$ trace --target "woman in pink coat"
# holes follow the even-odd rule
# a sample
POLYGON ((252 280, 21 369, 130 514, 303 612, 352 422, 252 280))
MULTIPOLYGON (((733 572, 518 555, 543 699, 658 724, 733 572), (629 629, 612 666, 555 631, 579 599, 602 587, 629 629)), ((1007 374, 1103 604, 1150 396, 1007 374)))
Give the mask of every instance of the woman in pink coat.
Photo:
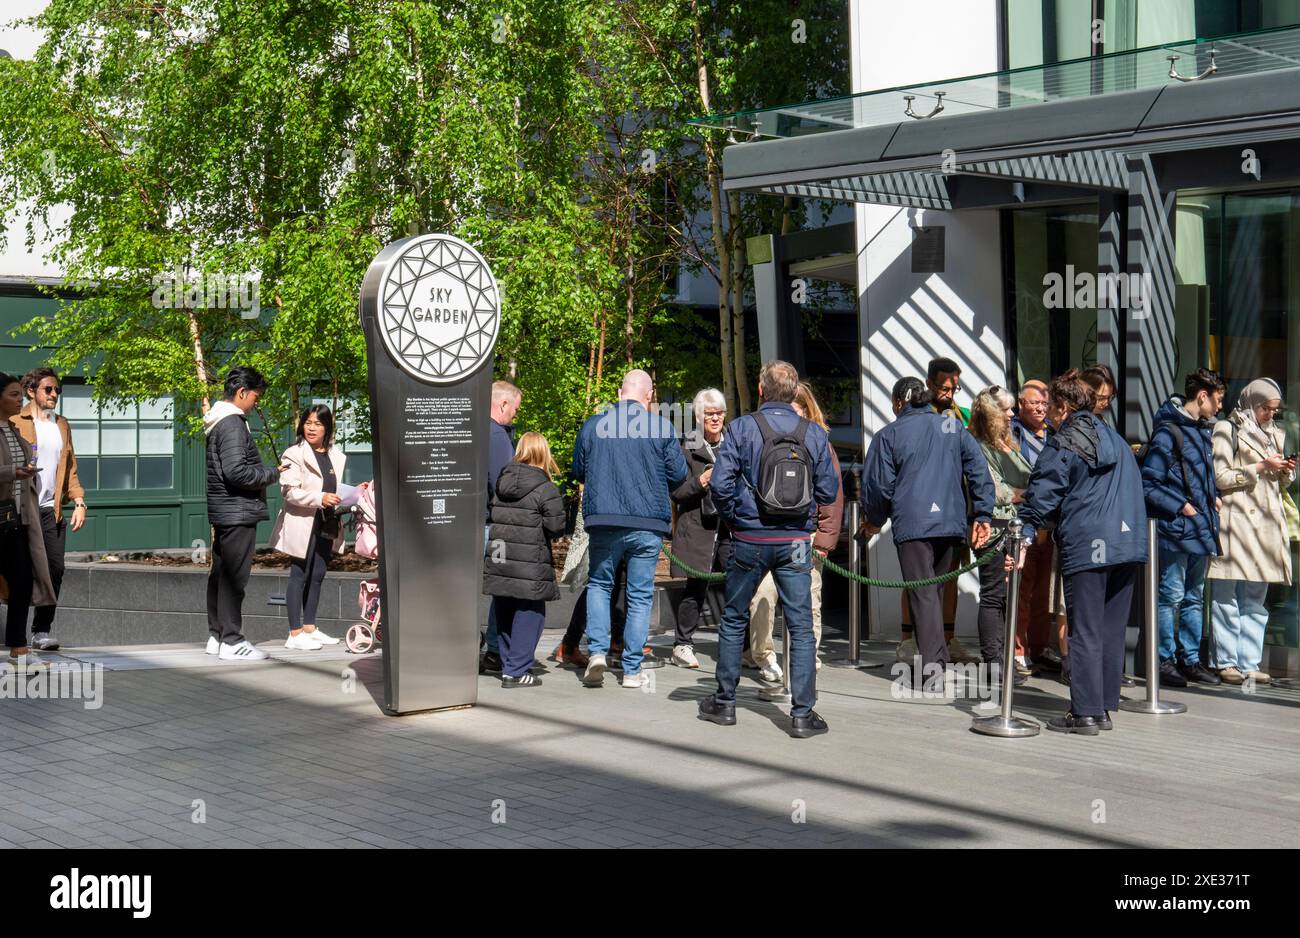
POLYGON ((316 650, 339 641, 316 628, 315 621, 321 586, 330 556, 343 550, 344 538, 336 507, 341 500, 337 492, 343 476, 345 456, 334 443, 334 419, 328 405, 316 404, 306 409, 301 416, 297 433, 297 443, 284 452, 281 462, 286 467, 281 476, 282 504, 271 535, 270 546, 293 557, 285 601, 291 630, 285 648, 301 650, 316 650))

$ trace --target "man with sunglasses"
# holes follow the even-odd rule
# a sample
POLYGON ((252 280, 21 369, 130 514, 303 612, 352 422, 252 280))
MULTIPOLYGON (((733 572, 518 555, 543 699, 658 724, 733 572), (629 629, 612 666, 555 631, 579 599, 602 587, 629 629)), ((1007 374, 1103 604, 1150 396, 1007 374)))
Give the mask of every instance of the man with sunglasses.
MULTIPOLYGON (((20 413, 11 418, 29 449, 35 448, 38 499, 41 526, 52 586, 57 599, 65 569, 65 539, 67 524, 62 515, 66 501, 73 500, 72 531, 78 531, 85 523, 86 509, 83 488, 78 477, 76 460, 69 424, 63 416, 56 413, 61 393, 61 384, 55 372, 46 366, 31 369, 21 380, 28 401, 20 413)), ((61 645, 51 636, 56 605, 36 606, 33 618, 31 647, 41 651, 56 651, 61 645)))

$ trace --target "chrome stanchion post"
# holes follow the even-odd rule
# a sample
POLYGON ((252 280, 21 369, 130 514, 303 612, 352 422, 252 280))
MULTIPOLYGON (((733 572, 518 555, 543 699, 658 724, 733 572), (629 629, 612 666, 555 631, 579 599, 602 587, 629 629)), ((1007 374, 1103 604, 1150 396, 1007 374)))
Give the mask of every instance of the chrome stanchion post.
POLYGON ((1013 519, 1008 525, 1004 542, 1004 553, 1012 557, 1013 563, 1009 576, 1004 637, 1003 668, 1001 679, 1001 712, 995 716, 973 719, 972 730, 982 734, 1000 737, 1022 737, 1038 735, 1041 728, 1037 722, 1012 716, 1014 677, 1015 640, 1017 628, 1019 587, 1020 583, 1019 555, 1021 548, 1022 522, 1013 519))
MULTIPOLYGON (((861 586, 856 579, 849 577, 848 618, 849 664, 854 667, 859 666, 861 654, 861 586)), ((852 533, 849 542, 849 568, 854 577, 860 575, 861 563, 861 551, 857 535, 859 524, 859 503, 856 498, 848 505, 848 517, 849 529, 852 533)))
POLYGON ((1159 697, 1159 651, 1158 600, 1159 578, 1157 521, 1149 518, 1148 527, 1148 562, 1146 570, 1146 591, 1144 607, 1145 630, 1144 649, 1146 660, 1146 695, 1144 699, 1122 699, 1119 705, 1120 709, 1129 712, 1153 714, 1169 714, 1186 712, 1186 704, 1174 702, 1160 702, 1159 697))

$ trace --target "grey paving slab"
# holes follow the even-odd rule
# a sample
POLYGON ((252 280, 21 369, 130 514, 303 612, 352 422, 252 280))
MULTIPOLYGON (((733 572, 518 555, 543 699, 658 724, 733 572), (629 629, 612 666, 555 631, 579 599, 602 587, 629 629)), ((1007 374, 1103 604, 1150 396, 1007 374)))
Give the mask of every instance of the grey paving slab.
MULTIPOLYGON (((1262 693, 1171 691, 1190 711, 1174 718, 1116 714, 1116 731, 1088 739, 1047 733, 1025 740, 995 740, 970 733, 971 702, 898 700, 892 694, 887 671, 821 670, 818 709, 832 725, 829 736, 803 741, 788 738, 784 710, 760 701, 749 671, 741 684, 738 726, 722 728, 695 719, 695 702, 711 689, 711 640, 699 642, 702 670, 659 669, 653 694, 581 687, 574 672, 550 668, 538 690, 504 692, 492 678, 480 678, 478 707, 395 718, 381 714, 381 660, 333 651, 291 653, 267 641, 274 660, 256 666, 219 664, 191 645, 69 649, 63 660, 105 668, 103 707, 87 710, 79 700, 0 700, 0 783, 18 794, 0 825, 0 843, 20 846, 255 847, 624 847, 1205 846, 1204 830, 1233 830, 1232 843, 1294 847, 1300 837, 1300 690, 1277 686, 1262 693), (193 800, 203 799, 207 823, 192 824, 193 800), (342 669, 356 672, 354 693, 342 690, 342 669), (492 823, 497 799, 505 803, 506 823, 492 823)), ((1037 678, 1017 700, 1017 710, 1039 720, 1066 709, 1066 688, 1037 678)), ((559 637, 554 630, 543 637, 543 654, 559 637)))

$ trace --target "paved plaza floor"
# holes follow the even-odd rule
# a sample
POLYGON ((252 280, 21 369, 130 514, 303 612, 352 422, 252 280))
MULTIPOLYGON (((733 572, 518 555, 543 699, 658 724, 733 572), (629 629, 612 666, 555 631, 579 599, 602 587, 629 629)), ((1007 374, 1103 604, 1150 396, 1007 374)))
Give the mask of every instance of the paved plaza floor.
MULTIPOLYGON (((647 691, 622 689, 610 674, 601 690, 582 687, 575 672, 548 662, 543 688, 504 691, 495 678, 481 677, 476 707, 396 718, 382 715, 382 662, 340 651, 288 652, 277 642, 264 644, 274 660, 251 664, 219 663, 194 645, 69 650, 51 661, 103 665, 100 707, 75 699, 0 699, 0 785, 11 794, 0 827, 0 846, 139 847, 298 846, 309 847, 936 847, 1047 846, 1294 847, 1300 843, 1300 687, 1171 691, 1165 696, 1188 703, 1187 714, 1159 717, 1116 713, 1114 731, 1090 739, 1053 733, 1005 741, 970 732, 973 700, 896 700, 888 668, 820 670, 818 711, 831 723, 829 735, 803 741, 787 736, 787 710, 760 700, 754 672, 744 672, 736 726, 725 728, 696 720, 696 700, 712 690, 713 633, 698 644, 702 669, 660 668, 647 691)), ((1040 719, 1065 711, 1068 690, 1053 679, 1037 678, 1016 696, 1017 712, 1040 719)), ((868 643, 864 662, 892 662, 893 644, 868 643)), ((544 659, 561 634, 553 629, 538 649, 544 659)), ((843 656, 843 642, 829 641, 827 657, 843 656)))

